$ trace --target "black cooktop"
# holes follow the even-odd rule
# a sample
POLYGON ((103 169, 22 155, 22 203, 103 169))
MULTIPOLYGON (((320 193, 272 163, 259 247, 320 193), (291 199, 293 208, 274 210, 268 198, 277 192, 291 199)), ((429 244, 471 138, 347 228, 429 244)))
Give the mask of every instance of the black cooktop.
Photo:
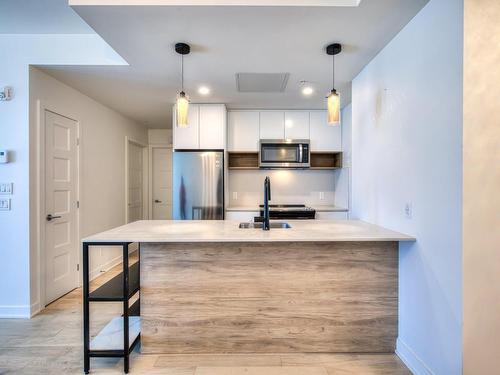
MULTIPOLYGON (((269 207, 270 219, 297 219, 295 220, 304 219, 315 219, 315 210, 302 204, 270 204, 269 207)), ((263 216, 263 205, 260 205, 260 216, 263 216)))

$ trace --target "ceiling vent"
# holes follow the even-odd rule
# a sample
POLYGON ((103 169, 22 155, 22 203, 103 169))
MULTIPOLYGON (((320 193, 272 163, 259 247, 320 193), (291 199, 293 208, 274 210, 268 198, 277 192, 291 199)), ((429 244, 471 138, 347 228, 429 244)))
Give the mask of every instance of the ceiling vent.
POLYGON ((289 78, 289 73, 236 73, 236 81, 238 92, 259 93, 273 93, 284 92, 289 78))

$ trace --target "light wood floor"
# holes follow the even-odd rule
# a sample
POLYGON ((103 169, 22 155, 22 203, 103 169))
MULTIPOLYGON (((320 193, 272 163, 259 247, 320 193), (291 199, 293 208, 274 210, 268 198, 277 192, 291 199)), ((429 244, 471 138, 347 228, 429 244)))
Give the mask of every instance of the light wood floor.
MULTIPOLYGON (((130 374, 201 375, 346 375, 350 374, 363 375, 404 375, 411 374, 395 354, 252 354, 230 355, 141 355, 137 347, 131 358, 130 374)), ((0 374, 78 374, 83 372, 82 325, 82 304, 81 289, 77 289, 48 306, 44 311, 30 320, 0 319, 0 374)), ((95 335, 99 329, 113 317, 121 314, 121 305, 117 303, 92 303, 91 308, 91 334, 95 335)), ((91 362, 91 374, 122 374, 122 363, 121 359, 93 358, 91 362)), ((91 283, 93 288, 105 282, 120 270, 116 267, 91 283)))

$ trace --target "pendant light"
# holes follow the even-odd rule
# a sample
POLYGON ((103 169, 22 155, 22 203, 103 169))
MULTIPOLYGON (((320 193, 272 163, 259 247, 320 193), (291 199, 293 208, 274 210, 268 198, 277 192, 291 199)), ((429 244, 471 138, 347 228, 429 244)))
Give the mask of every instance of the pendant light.
POLYGON ((176 102, 176 123, 177 127, 188 127, 188 118, 189 100, 188 96, 184 93, 184 79, 183 72, 184 74, 183 61, 184 55, 190 54, 190 46, 185 43, 177 43, 175 46, 175 51, 181 55, 181 90, 177 97, 176 102))
POLYGON ((340 123, 340 97, 335 88, 334 89, 335 81, 335 75, 334 77, 335 69, 335 56, 341 52, 342 48, 341 44, 335 43, 327 46, 326 50, 327 54, 332 56, 332 90, 327 98, 328 110, 328 125, 335 125, 340 123))

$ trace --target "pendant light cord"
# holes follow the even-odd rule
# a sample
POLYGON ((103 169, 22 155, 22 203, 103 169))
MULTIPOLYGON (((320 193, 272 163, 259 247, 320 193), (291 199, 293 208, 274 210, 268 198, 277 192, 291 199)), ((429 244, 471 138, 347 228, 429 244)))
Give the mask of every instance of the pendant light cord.
POLYGON ((185 55, 181 55, 181 92, 184 92, 184 88, 183 81, 184 81, 183 76, 183 56, 185 55))
POLYGON ((335 79, 334 81, 335 75, 335 55, 332 55, 332 89, 335 89, 335 79))

